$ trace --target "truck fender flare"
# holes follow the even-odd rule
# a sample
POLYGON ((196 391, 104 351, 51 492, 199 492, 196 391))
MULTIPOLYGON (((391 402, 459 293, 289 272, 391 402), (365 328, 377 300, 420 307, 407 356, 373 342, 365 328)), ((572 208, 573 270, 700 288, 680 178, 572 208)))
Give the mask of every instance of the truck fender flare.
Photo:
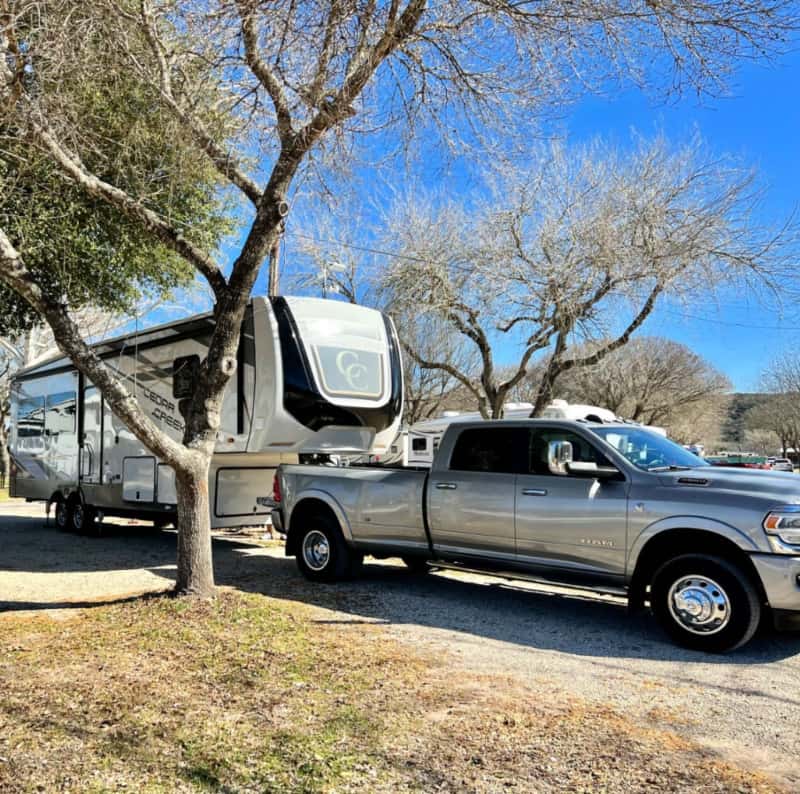
POLYGON ((291 512, 287 517, 287 529, 290 533, 292 529, 292 518, 298 507, 308 500, 313 500, 323 502, 334 514, 338 522, 345 539, 349 541, 353 540, 352 531, 344 510, 337 500, 330 493, 317 489, 308 489, 299 493, 294 499, 294 504, 291 512))
POLYGON ((707 532, 725 538, 733 543, 745 552, 760 551, 754 540, 745 533, 733 526, 721 521, 701 516, 685 515, 679 515, 657 520, 643 529, 634 540, 630 547, 626 566, 627 578, 632 577, 642 551, 648 542, 658 535, 671 530, 677 530, 690 531, 694 530, 707 532))

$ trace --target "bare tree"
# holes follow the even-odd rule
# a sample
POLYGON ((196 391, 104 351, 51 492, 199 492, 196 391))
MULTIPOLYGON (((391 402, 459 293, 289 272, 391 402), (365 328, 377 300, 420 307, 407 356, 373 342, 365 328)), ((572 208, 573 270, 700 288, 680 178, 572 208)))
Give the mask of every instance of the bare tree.
POLYGON ((23 297, 52 328, 62 350, 102 393, 114 411, 140 441, 175 470, 178 499, 178 592, 208 595, 213 592, 207 476, 220 418, 221 397, 236 367, 236 352, 245 308, 261 264, 279 237, 293 184, 306 166, 325 168, 327 156, 345 157, 353 134, 376 133, 398 123, 408 130, 436 129, 448 136, 454 111, 462 110, 473 138, 489 137, 511 119, 522 124, 545 99, 564 99, 564 87, 577 88, 591 75, 595 84, 621 72, 646 83, 649 65, 656 63, 658 77, 714 90, 736 59, 774 52, 797 25, 793 5, 787 0, 662 3, 548 2, 534 5, 491 0, 427 2, 423 0, 354 3, 233 0, 203 4, 171 0, 0 0, 0 113, 22 141, 49 158, 65 177, 136 222, 206 278, 214 294, 215 327, 194 395, 185 412, 185 431, 179 443, 149 421, 116 375, 108 370, 82 339, 64 302, 44 291, 25 264, 23 245, 0 230, 0 281, 23 297), (184 138, 217 170, 220 180, 251 208, 251 224, 227 270, 192 229, 155 210, 149 198, 158 183, 145 179, 125 189, 112 177, 102 178, 93 167, 93 142, 84 132, 73 98, 113 68, 137 80, 152 99, 152 110, 174 118, 184 138), (82 42, 101 40, 103 47, 81 47, 82 42))
MULTIPOLYGON (((725 393, 731 388, 730 380, 708 362, 684 345, 670 340, 656 337, 633 338, 627 345, 609 354, 599 364, 574 370, 564 375, 556 381, 555 388, 558 396, 573 401, 601 405, 628 419, 648 424, 669 426, 725 393)), ((593 351, 585 350, 582 355, 588 355, 593 351)))
POLYGON ((757 455, 767 456, 771 455, 781 448, 784 457, 786 453, 786 448, 779 437, 773 430, 757 428, 745 430, 744 444, 747 449, 755 451, 757 455))
POLYGON ((770 395, 761 403, 750 409, 745 416, 745 442, 750 434, 757 431, 766 431, 774 435, 779 441, 782 455, 786 456, 788 449, 799 450, 800 446, 800 392, 788 392, 770 395))
POLYGON ((653 310, 659 298, 667 293, 694 301, 721 282, 763 287, 776 284, 786 258, 782 245, 791 239, 758 227, 753 220, 753 175, 707 155, 698 140, 674 152, 660 139, 650 143, 642 142, 628 158, 598 144, 573 151, 555 145, 529 172, 502 182, 492 199, 469 211, 460 205, 419 201, 397 208, 388 228, 400 256, 384 275, 384 285, 398 303, 413 306, 444 321, 473 344, 482 362, 479 382, 441 357, 429 357, 407 344, 408 353, 423 367, 444 370, 470 390, 484 416, 501 416, 503 403, 535 364, 542 371, 534 403, 534 415, 550 400, 556 379, 577 368, 593 366, 626 343, 653 310), (494 362, 498 344, 518 350, 515 366, 501 369, 494 362), (595 339, 589 351, 580 345, 595 339))
POLYGON ((762 374, 762 380, 765 390, 770 393, 761 403, 756 405, 748 411, 745 417, 745 426, 748 431, 765 430, 774 433, 780 441, 782 453, 785 457, 790 447, 796 452, 800 447, 800 356, 790 351, 776 357, 768 366, 762 374))
MULTIPOLYGON (((364 231, 374 231, 368 218, 352 219, 352 223, 343 226, 338 217, 327 214, 322 216, 318 211, 311 222, 301 225, 302 231, 298 235, 294 282, 299 289, 324 296, 337 295, 349 302, 372 306, 391 313, 404 341, 413 340, 413 349, 438 354, 465 371, 475 367, 476 361, 462 338, 444 323, 391 304, 392 295, 382 290, 379 275, 383 268, 391 265, 391 254, 374 247, 374 241, 364 239, 364 231)), ((414 358, 407 356, 403 359, 404 400, 404 422, 411 424, 433 417, 444 409, 458 382, 445 371, 422 368, 414 358)))

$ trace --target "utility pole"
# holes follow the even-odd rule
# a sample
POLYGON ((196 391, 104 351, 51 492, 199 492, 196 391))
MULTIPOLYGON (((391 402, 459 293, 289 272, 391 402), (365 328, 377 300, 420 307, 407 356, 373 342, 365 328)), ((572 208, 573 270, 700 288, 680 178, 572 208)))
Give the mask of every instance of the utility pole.
POLYGON ((338 262, 331 262, 325 261, 320 265, 321 277, 321 288, 322 298, 327 298, 328 290, 338 293, 340 291, 337 283, 335 279, 331 279, 331 273, 340 273, 346 271, 346 266, 338 262))
POLYGON ((268 293, 269 298, 278 295, 279 273, 279 257, 280 251, 281 235, 278 235, 270 250, 269 255, 268 293))
POLYGON ((285 232, 286 224, 285 219, 289 211, 289 206, 287 202, 283 201, 279 203, 278 212, 281 219, 278 233, 269 253, 268 289, 267 290, 268 297, 272 297, 277 296, 279 285, 279 267, 280 245, 285 232))

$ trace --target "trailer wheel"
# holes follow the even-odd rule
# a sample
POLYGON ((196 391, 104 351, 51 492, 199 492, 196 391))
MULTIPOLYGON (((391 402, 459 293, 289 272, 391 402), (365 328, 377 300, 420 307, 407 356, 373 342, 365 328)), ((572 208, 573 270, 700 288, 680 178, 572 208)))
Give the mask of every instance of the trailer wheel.
POLYGON ((351 550, 345 541, 339 528, 329 517, 314 514, 307 519, 307 524, 300 531, 296 560, 299 570, 308 579, 312 581, 331 582, 349 578, 357 574, 364 556, 351 550))
POLYGON ((81 501, 80 499, 76 499, 71 504, 69 510, 71 529, 77 533, 95 536, 99 535, 98 525, 95 520, 96 514, 94 507, 81 501))
POLYGON ((54 519, 56 527, 63 532, 71 531, 72 527, 70 521, 68 505, 62 498, 55 500, 55 508, 54 519))
POLYGON ((761 615, 761 605, 757 590, 747 573, 732 562, 721 557, 703 554, 688 554, 674 558, 663 565, 653 576, 650 598, 652 609, 661 626, 676 643, 692 649, 713 653, 723 653, 741 646, 750 640, 758 627, 761 615))

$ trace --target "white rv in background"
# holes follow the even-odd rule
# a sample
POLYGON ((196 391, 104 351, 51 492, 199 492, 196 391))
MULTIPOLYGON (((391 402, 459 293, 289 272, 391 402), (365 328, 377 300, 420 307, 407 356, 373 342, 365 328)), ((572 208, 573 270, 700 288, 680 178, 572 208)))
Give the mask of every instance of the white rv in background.
MULTIPOLYGON (((479 412, 444 411, 441 417, 420 422, 403 429, 392 443, 387 454, 380 458, 380 463, 428 467, 432 465, 434 454, 447 427, 452 423, 480 421, 481 417, 479 412)), ((599 406, 580 404, 570 404, 565 400, 557 399, 549 403, 542 412, 541 418, 560 419, 606 423, 623 421, 610 410, 599 406)), ((529 419, 534 405, 529 402, 505 403, 503 419, 529 419)), ((661 427, 645 426, 650 430, 666 437, 666 431, 661 427)))
MULTIPOLYGON (((274 470, 281 462, 296 462, 305 454, 384 454, 397 434, 402 414, 402 369, 396 333, 390 319, 377 311, 341 302, 307 298, 253 298, 244 321, 236 374, 226 390, 209 483, 212 527, 227 527, 267 523, 274 470)), ((176 496, 173 470, 154 457, 112 412, 95 387, 62 355, 20 371, 13 380, 10 449, 12 460, 11 495, 55 504, 57 521, 62 528, 85 529, 98 513, 149 519, 159 523, 175 520, 176 496)), ((207 313, 94 345, 104 362, 119 373, 152 420, 179 441, 184 429, 178 401, 192 392, 192 374, 206 354, 215 320, 207 313)))

